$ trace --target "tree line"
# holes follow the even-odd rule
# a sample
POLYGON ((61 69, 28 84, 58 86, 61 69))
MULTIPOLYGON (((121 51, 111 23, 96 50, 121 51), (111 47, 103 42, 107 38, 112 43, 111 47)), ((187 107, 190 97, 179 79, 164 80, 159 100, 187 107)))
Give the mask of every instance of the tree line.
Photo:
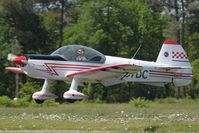
MULTIPOLYGON (((87 84, 86 87, 79 89, 90 96, 90 99, 98 99, 107 102, 125 102, 134 97, 144 97, 148 99, 171 97, 186 97, 197 98, 199 95, 199 59, 199 0, 166 0, 164 1, 158 0, 82 0, 2 0, 0 3, 0 61, 1 65, 0 74, 0 96, 7 95, 13 99, 16 95, 15 89, 17 85, 20 90, 19 97, 31 96, 31 93, 41 88, 43 81, 32 79, 22 75, 17 76, 13 73, 4 70, 5 66, 15 65, 7 60, 7 54, 12 53, 17 55, 28 54, 49 54, 61 46, 72 44, 79 44, 88 46, 98 50, 104 54, 132 58, 139 46, 142 46, 135 58, 144 60, 155 61, 161 48, 162 42, 166 39, 172 39, 177 41, 182 44, 185 49, 192 64, 194 76, 193 82, 188 86, 181 88, 176 88, 170 85, 163 88, 129 83, 122 84, 109 87, 104 87, 99 84, 87 84)), ((68 90, 69 85, 59 81, 55 81, 51 88, 53 92, 62 97, 64 91, 68 90)), ((62 98, 57 101, 62 102, 62 98)))

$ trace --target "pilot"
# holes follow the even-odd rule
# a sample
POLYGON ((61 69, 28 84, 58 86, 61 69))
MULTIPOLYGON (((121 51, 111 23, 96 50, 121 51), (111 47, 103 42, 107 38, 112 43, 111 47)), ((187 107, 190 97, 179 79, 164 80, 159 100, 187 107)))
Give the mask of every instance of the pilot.
POLYGON ((77 55, 76 60, 78 61, 86 61, 87 59, 85 56, 85 52, 83 48, 81 48, 77 50, 78 57, 77 55))

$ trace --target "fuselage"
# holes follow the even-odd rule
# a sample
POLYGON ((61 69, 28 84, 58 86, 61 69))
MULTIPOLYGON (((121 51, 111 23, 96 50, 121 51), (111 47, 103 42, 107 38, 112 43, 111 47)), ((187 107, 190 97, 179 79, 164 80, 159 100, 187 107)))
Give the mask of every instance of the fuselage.
MULTIPOLYGON (((66 75, 69 73, 81 71, 87 69, 114 64, 132 64, 140 66, 144 67, 143 68, 142 70, 136 73, 122 73, 118 80, 120 80, 123 82, 131 82, 140 83, 158 86, 163 86, 168 83, 172 83, 177 86, 182 86, 186 85, 190 83, 192 79, 192 74, 191 69, 168 69, 170 70, 164 69, 162 69, 158 66, 166 66, 166 64, 162 64, 154 62, 131 59, 112 56, 106 56, 105 55, 106 59, 104 63, 91 63, 83 61, 64 61, 60 60, 38 59, 30 59, 28 60, 28 64, 21 68, 26 72, 26 74, 29 76, 34 78, 43 79, 62 80, 69 81, 73 80, 71 78, 67 78, 66 75)), ((113 84, 117 84, 117 81, 116 83, 113 84)))
POLYGON ((50 85, 53 80, 61 80, 71 84, 70 89, 63 94, 64 99, 74 100, 79 99, 83 99, 88 98, 88 96, 78 91, 78 86, 86 82, 97 82, 102 84, 105 86, 109 86, 126 82, 131 82, 144 84, 156 86, 164 86, 168 84, 171 84, 175 86, 184 86, 188 84, 192 81, 192 70, 191 65, 187 56, 184 50, 181 45, 176 42, 172 40, 166 40, 163 44, 159 54, 157 58, 156 62, 147 61, 111 56, 106 56, 98 51, 94 49, 85 46, 79 45, 70 45, 64 46, 56 50, 49 55, 27 55, 10 58, 16 65, 20 67, 6 67, 6 69, 12 71, 20 73, 24 73, 29 76, 33 78, 44 79, 45 81, 41 91, 36 92, 31 96, 38 103, 44 102, 44 100, 57 98, 57 96, 49 91, 50 85))

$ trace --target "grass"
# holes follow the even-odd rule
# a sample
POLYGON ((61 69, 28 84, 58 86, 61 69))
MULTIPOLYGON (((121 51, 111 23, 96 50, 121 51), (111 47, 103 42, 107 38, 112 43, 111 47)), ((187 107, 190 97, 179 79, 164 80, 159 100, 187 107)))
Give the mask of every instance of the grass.
POLYGON ((0 107, 0 130, 84 130, 89 131, 96 130, 105 131, 103 130, 114 131, 125 131, 142 132, 146 131, 151 132, 194 132, 199 131, 199 100, 193 100, 185 99, 181 100, 171 99, 166 99, 162 100, 158 100, 154 102, 148 102, 146 107, 137 107, 130 103, 128 104, 104 104, 84 103, 64 104, 53 107, 26 107, 10 108, 0 107))

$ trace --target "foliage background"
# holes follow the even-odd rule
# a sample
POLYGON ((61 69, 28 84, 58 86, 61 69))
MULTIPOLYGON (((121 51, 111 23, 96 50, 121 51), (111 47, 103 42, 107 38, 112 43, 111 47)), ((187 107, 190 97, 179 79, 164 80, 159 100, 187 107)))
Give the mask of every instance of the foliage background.
MULTIPOLYGON (((74 1, 64 0, 64 18, 62 24, 60 21, 61 18, 60 13, 62 1, 54 0, 2 0, 0 3, 0 51, 0 96, 6 95, 11 98, 15 98, 15 74, 4 70, 6 66, 15 65, 7 60, 7 53, 13 53, 19 55, 31 53, 49 54, 60 46, 60 26, 63 31, 63 45, 78 44, 86 45, 96 49, 104 54, 131 58, 134 54, 137 48, 142 45, 141 49, 135 58, 144 60, 155 61, 161 47, 162 43, 165 39, 173 39, 181 43, 186 50, 193 66, 194 78, 192 84, 183 88, 176 88, 169 86, 164 88, 133 84, 132 83, 117 85, 106 88, 99 84, 89 84, 84 88, 79 89, 89 95, 91 99, 97 99, 106 102, 128 102, 131 98, 144 97, 147 99, 152 99, 170 97, 185 97, 198 98, 199 94, 199 59, 199 0, 177 0, 171 1, 167 0, 163 1, 157 0, 99 0, 76 0, 74 1)), ((31 93, 42 87, 43 81, 33 79, 20 75, 20 97, 31 96, 31 93)), ((57 80, 53 85, 51 89, 55 93, 61 97, 56 101, 63 102, 62 95, 70 86, 57 80)))

